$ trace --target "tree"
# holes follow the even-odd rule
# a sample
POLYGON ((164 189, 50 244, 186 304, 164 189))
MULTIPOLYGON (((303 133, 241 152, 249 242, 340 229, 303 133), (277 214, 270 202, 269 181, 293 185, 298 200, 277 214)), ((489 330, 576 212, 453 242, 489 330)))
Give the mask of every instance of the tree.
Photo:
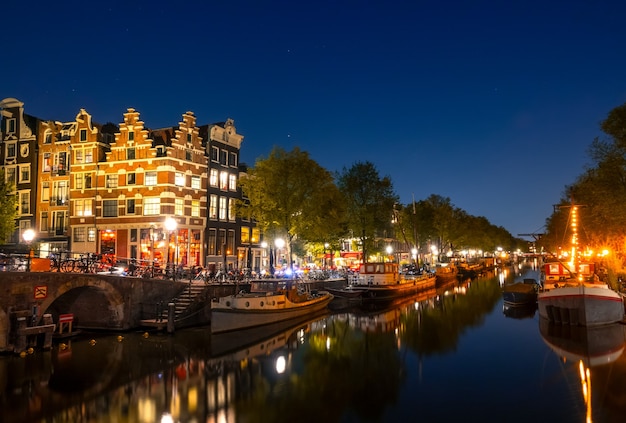
POLYGON ((375 166, 370 162, 357 162, 348 169, 344 167, 341 173, 336 174, 337 186, 345 198, 348 227, 356 237, 360 238, 363 249, 363 262, 367 262, 367 251, 373 248, 376 237, 386 233, 392 234, 391 223, 395 204, 399 201, 393 190, 393 185, 390 177, 386 176, 381 178, 375 166))
POLYGON ((0 220, 0 240, 6 242, 9 238, 15 229, 15 220, 17 217, 17 199, 14 193, 14 185, 5 181, 4 169, 0 169, 0 216, 3 216, 0 220))
POLYGON ((343 203, 341 195, 334 182, 333 175, 310 158, 308 154, 296 147, 289 153, 281 148, 275 147, 267 158, 259 158, 247 174, 239 180, 244 200, 238 203, 238 213, 255 220, 265 236, 285 237, 289 260, 288 264, 291 269, 292 244, 296 238, 301 242, 329 239, 344 230, 343 203))

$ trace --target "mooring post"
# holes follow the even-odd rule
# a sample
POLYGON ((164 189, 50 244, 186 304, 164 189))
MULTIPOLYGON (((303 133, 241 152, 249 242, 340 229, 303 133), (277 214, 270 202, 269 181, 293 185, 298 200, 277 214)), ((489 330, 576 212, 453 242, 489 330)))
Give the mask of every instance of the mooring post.
POLYGON ((168 304, 168 316, 167 329, 168 333, 174 333, 175 327, 175 303, 171 302, 169 303, 168 304))
MULTIPOLYGON (((45 331, 43 348, 47 350, 51 348, 52 346, 52 342, 54 330, 54 326, 52 326, 51 330, 49 330, 45 331)), ((43 325, 53 325, 53 323, 52 314, 44 314, 43 317, 43 325)))

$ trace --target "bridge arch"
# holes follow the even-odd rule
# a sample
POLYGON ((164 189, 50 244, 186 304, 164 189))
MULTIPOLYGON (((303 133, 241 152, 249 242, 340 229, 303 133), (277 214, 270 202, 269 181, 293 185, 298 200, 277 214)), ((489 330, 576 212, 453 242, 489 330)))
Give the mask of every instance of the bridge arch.
POLYGON ((69 313, 74 314, 74 325, 98 329, 124 328, 125 318, 125 307, 124 297, 116 285, 106 279, 94 275, 93 277, 85 276, 78 278, 71 278, 64 283, 55 286, 45 299, 40 304, 39 317, 47 313, 52 314, 54 322, 58 322, 58 315, 69 313))

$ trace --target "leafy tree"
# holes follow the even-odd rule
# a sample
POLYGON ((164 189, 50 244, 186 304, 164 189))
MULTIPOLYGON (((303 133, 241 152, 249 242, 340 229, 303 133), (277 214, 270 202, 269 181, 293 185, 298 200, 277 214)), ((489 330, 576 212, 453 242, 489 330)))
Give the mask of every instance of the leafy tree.
POLYGON ((373 250, 376 238, 392 233, 391 223, 395 205, 398 201, 390 176, 381 177, 376 168, 371 162, 357 162, 349 168, 344 167, 342 171, 336 175, 337 185, 345 199, 348 225, 348 229, 352 231, 352 235, 360 239, 363 250, 363 262, 367 262, 367 253, 373 250))
POLYGON ((344 229, 343 204, 341 195, 334 182, 332 174, 323 168, 297 147, 288 152, 276 146, 267 158, 259 158, 253 167, 239 181, 245 200, 238 203, 238 213, 254 219, 265 235, 275 237, 285 237, 289 258, 292 257, 292 244, 296 238, 301 242, 310 240, 317 241, 337 236, 344 229))
POLYGON ((0 169, 0 216, 3 216, 0 220, 0 240, 6 242, 9 238, 15 229, 15 220, 17 217, 17 199, 14 193, 14 185, 5 181, 4 169, 0 169))

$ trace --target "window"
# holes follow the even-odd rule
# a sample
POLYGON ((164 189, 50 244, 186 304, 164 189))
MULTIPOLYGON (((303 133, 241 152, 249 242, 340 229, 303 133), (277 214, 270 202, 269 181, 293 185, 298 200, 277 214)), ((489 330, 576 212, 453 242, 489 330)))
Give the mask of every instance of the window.
POLYGON ((69 189, 68 185, 68 181, 54 181, 52 197, 53 204, 58 205, 63 205, 67 204, 68 198, 69 189))
POLYGON ((211 187, 218 187, 218 173, 217 169, 211 169, 210 172, 210 176, 209 183, 211 187))
POLYGON ((185 186, 185 177, 184 173, 180 172, 176 172, 175 177, 175 185, 178 186, 185 186))
POLYGON ((80 129, 80 142, 86 142, 87 140, 87 129, 80 129))
POLYGON ((227 206, 228 202, 226 197, 220 197, 219 200, 219 219, 222 220, 226 220, 228 216, 227 215, 227 206))
POLYGON ((250 228, 248 227, 241 227, 241 242, 242 244, 246 244, 250 243, 250 228))
POLYGON ((219 150, 217 147, 213 146, 212 148, 211 146, 211 160, 217 163, 219 154, 219 150))
POLYGON ((103 217, 117 217, 118 215, 118 201, 116 200, 104 200, 103 203, 103 217))
POLYGON ((192 135, 191 133, 187 133, 187 143, 191 143, 192 141, 192 135))
POLYGON ((128 140, 130 141, 134 141, 134 131, 129 131, 128 136, 128 140))
POLYGON ((220 164, 223 165, 227 165, 228 152, 225 150, 221 150, 220 153, 220 164))
POLYGON ((157 184, 157 172, 155 171, 145 172, 145 185, 148 186, 156 186, 157 184))
POLYGON ((237 189, 237 179, 235 174, 230 174, 229 177, 229 190, 234 191, 238 190, 237 189))
POLYGON ((91 173, 84 173, 84 187, 90 189, 92 186, 92 178, 91 173))
POLYGON ((199 217, 200 215, 200 201, 198 200, 192 200, 191 205, 191 216, 194 217, 199 217))
POLYGON ((45 172, 50 172, 52 167, 51 164, 51 153, 47 152, 46 151, 43 155, 42 171, 45 172))
POLYGON ((21 165, 20 168, 20 178, 19 182, 21 183, 25 183, 30 182, 30 165, 21 165))
POLYGON ((86 228, 84 227, 75 227, 73 230, 73 242, 85 242, 86 238, 86 228))
POLYGON ((237 167, 237 153, 231 152, 229 156, 229 166, 233 167, 237 167))
POLYGON ((126 176, 126 184, 129 185, 134 185, 136 180, 136 174, 134 173, 128 173, 126 176))
POLYGON ((74 188, 77 189, 84 189, 84 175, 81 173, 77 173, 76 175, 75 173, 74 184, 74 188))
POLYGON ((184 200, 180 198, 176 198, 175 201, 175 215, 181 216, 184 215, 184 200))
POLYGON ((6 146, 6 154, 7 158, 15 158, 16 154, 16 144, 14 143, 7 143, 6 146))
POLYGON ((7 119, 7 126, 6 126, 8 135, 9 134, 11 134, 15 133, 16 129, 16 119, 14 118, 10 118, 12 119, 7 119))
POLYGON ((134 160, 135 158, 135 148, 127 148, 126 151, 126 159, 129 160, 134 160))
POLYGON ((127 199, 126 202, 126 214, 135 214, 135 199, 127 199))
POLYGON ((50 130, 46 130, 45 132, 44 139, 44 144, 51 144, 52 140, 52 133, 50 130))
POLYGON ((193 161, 192 151, 190 150, 185 150, 185 160, 189 161, 193 161))
POLYGON ((228 216, 229 220, 233 221, 236 219, 235 210, 235 199, 231 198, 229 198, 228 201, 228 216))
POLYGON ((16 167, 8 167, 6 168, 5 169, 5 179, 7 183, 14 184, 16 183, 16 167))
POLYGON ((28 192, 20 192, 19 197, 20 214, 24 215, 26 214, 30 214, 30 193, 28 192))
POLYGON ((93 204, 91 199, 85 199, 84 202, 84 216, 89 216, 93 215, 93 213, 92 204, 93 204))
POLYGON ((217 207, 218 197, 215 195, 211 195, 210 198, 209 217, 209 218, 213 219, 217 219, 217 207))
POLYGON ((44 202, 48 202, 50 198, 50 183, 47 181, 45 181, 41 183, 41 201, 44 202))
POLYGON ((84 200, 80 199, 82 200, 78 200, 74 201, 74 214, 77 216, 84 216, 84 200))
POLYGON ((116 174, 107 174, 106 177, 105 187, 108 188, 117 188, 118 186, 118 175, 116 174))
POLYGON ((210 255, 216 255, 216 230, 214 229, 209 229, 207 244, 208 249, 207 254, 210 255))
POLYGON ((252 234, 251 243, 258 243, 260 239, 260 229, 258 228, 252 228, 252 234))
POLYGON ((229 176, 228 172, 220 172, 220 184, 219 186, 221 190, 227 190, 228 188, 228 180, 229 176))
POLYGON ((83 150, 81 149, 77 149, 75 150, 74 159, 74 163, 79 164, 83 163, 83 150))
POLYGON ((49 229, 48 211, 42 211, 41 216, 40 223, 40 227, 42 232, 47 232, 49 229))
POLYGON ((191 188, 194 189, 200 189, 201 187, 200 181, 200 177, 198 176, 192 176, 191 179, 191 188))
POLYGON ((89 228, 88 231, 88 242, 95 242, 96 238, 96 228, 89 228))
POLYGON ((160 198, 158 197, 148 197, 143 199, 143 215, 156 215, 160 214, 160 198))

